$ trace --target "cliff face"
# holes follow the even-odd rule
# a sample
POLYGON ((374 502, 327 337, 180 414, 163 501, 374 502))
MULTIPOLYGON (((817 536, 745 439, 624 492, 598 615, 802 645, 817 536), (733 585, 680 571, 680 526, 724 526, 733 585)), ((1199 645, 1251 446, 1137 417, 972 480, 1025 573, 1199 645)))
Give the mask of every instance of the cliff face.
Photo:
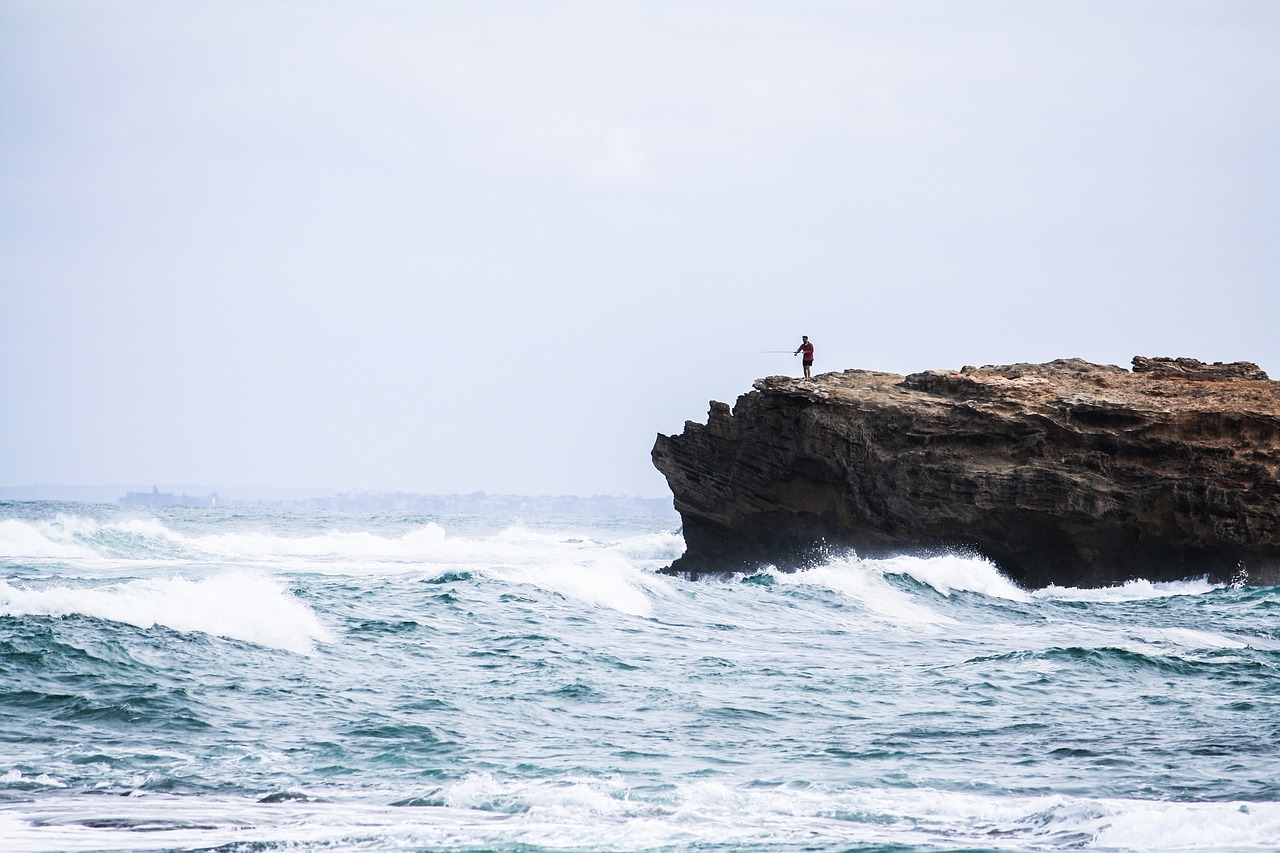
POLYGON ((820 548, 851 547, 864 556, 956 550, 981 553, 1024 586, 1102 586, 1139 578, 1163 581, 1208 575, 1216 581, 1280 582, 1280 387, 1250 363, 1205 365, 1192 359, 1134 358, 1134 371, 1075 360, 917 373, 907 376, 856 370, 821 375, 810 381, 775 376, 760 380, 730 408, 713 401, 706 425, 687 421, 682 435, 658 436, 651 458, 667 479, 682 518, 687 551, 669 570, 694 573, 801 564, 820 548))

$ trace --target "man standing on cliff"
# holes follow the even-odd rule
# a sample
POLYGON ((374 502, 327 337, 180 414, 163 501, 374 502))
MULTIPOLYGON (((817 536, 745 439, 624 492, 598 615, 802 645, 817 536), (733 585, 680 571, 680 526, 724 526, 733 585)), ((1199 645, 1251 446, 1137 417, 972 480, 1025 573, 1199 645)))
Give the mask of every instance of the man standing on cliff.
POLYGON ((814 351, 814 347, 806 335, 802 335, 802 343, 794 354, 799 354, 803 353, 803 367, 805 379, 811 379, 811 368, 813 363, 814 351))

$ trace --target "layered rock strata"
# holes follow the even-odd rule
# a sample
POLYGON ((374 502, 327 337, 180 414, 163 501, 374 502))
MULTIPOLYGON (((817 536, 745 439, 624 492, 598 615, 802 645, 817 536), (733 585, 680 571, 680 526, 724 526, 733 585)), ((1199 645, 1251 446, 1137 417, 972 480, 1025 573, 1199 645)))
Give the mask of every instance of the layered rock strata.
POLYGON ((791 568, 835 549, 852 549, 864 557, 951 551, 984 555, 1023 586, 1105 586, 1140 578, 1164 581, 1206 576, 1215 581, 1280 583, 1280 385, 1251 363, 1205 364, 1193 359, 1134 358, 1134 371, 1074 359, 901 375, 858 370, 819 375, 810 381, 777 376, 761 379, 733 407, 713 400, 706 425, 688 421, 681 435, 659 435, 651 455, 673 492, 688 550, 668 570, 691 574, 747 570, 767 564, 791 568))

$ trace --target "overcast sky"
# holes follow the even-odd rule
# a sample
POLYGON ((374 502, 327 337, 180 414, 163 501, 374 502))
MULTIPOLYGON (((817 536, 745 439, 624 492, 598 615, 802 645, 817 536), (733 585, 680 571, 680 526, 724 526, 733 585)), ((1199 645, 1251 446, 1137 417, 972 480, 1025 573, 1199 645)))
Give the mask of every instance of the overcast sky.
POLYGON ((816 343, 818 372, 856 367, 896 372, 1072 357, 1127 366, 1134 354, 1254 361, 1280 379, 1280 4, 1271 0, 1004 2, 714 2, 171 2, 0 0, 0 485, 142 483, 250 484, 427 492, 667 495, 648 458, 655 435, 704 418, 710 398, 732 402, 756 377, 801 370, 793 351, 804 333, 816 343))

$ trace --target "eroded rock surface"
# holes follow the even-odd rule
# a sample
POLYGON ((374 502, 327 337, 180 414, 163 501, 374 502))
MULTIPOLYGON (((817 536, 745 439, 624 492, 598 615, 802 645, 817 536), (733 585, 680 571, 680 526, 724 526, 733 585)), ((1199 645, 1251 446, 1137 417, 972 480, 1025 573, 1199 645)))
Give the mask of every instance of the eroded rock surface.
POLYGON ((1110 585, 1137 578, 1164 581, 1195 577, 1265 583, 1280 582, 1280 386, 1250 362, 1205 365, 1197 360, 1136 357, 1133 371, 1074 359, 901 375, 855 370, 819 375, 810 381, 777 376, 761 379, 733 407, 712 401, 707 424, 687 422, 682 435, 659 435, 651 457, 666 477, 683 520, 687 552, 670 567, 677 572, 737 571, 768 564, 798 566, 820 549, 853 548, 862 556, 957 551, 984 554, 1012 578, 1030 587, 1110 585))

